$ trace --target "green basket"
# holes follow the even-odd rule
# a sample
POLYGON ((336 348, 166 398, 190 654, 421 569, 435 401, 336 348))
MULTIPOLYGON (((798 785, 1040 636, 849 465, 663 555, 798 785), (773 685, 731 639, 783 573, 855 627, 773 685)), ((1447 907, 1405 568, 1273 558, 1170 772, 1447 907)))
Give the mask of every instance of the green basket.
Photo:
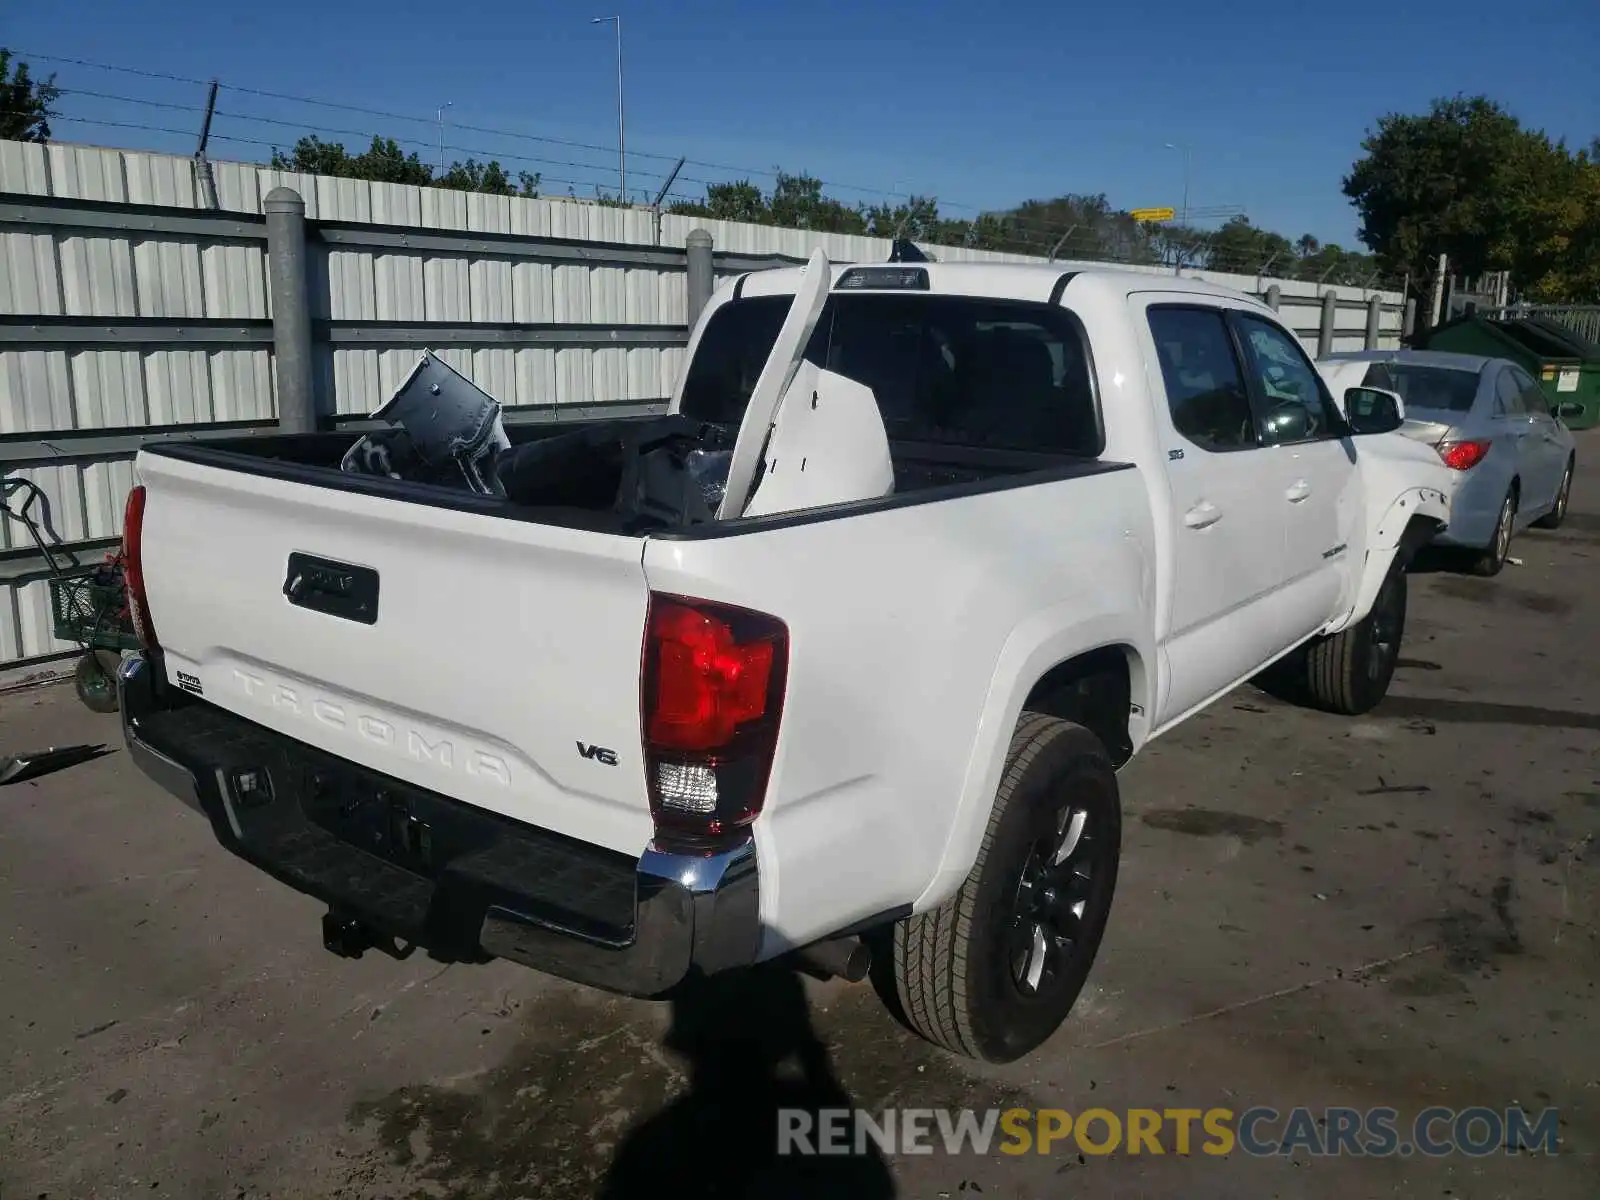
POLYGON ((54 634, 58 639, 75 643, 91 649, 129 650, 138 648, 139 641, 132 627, 125 589, 122 584, 97 582, 94 577, 98 566, 77 573, 51 579, 49 583, 54 634))

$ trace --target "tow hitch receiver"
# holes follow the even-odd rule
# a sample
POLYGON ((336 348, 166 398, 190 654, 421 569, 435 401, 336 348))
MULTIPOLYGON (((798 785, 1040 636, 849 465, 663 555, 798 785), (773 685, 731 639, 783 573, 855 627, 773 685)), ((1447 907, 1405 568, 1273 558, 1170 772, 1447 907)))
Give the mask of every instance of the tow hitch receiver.
POLYGON ((374 930, 355 917, 331 909, 322 917, 322 932, 324 947, 330 952, 342 958, 359 959, 367 949, 374 949, 398 960, 405 960, 415 951, 415 944, 401 945, 397 939, 374 930))

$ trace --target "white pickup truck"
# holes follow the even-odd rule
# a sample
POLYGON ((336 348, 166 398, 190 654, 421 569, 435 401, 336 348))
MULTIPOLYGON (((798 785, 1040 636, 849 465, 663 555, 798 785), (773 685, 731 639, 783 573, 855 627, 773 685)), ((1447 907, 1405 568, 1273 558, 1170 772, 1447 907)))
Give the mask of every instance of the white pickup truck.
POLYGON ((688 977, 784 956, 859 980, 869 955, 913 1028, 950 1051, 998 1062, 1021 1057, 1053 1033, 1073 1008, 1107 925, 1121 850, 1117 769, 1153 738, 1263 671, 1325 709, 1358 714, 1386 694, 1405 622, 1405 563, 1444 523, 1448 472, 1428 449, 1392 432, 1402 419, 1393 393, 1352 388, 1342 413, 1293 335, 1262 303, 1199 281, 1119 270, 934 263, 831 265, 819 255, 807 267, 751 273, 721 285, 691 334, 688 365, 665 417, 563 426, 512 425, 507 459, 532 446, 547 485, 522 499, 339 469, 353 433, 154 445, 140 452, 126 520, 127 577, 144 648, 119 674, 125 738, 142 769, 208 818, 222 846, 329 906, 323 938, 339 954, 420 945, 445 958, 510 960, 616 993, 663 996, 688 977), (639 462, 732 447, 722 500, 702 514, 637 502, 639 462))

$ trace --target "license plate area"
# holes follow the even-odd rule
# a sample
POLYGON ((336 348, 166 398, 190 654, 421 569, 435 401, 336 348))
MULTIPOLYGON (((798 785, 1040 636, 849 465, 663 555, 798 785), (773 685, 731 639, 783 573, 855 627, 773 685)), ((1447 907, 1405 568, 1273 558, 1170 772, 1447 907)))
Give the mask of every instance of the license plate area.
POLYGON ((473 835, 472 822, 446 810, 425 793, 367 772, 332 763, 315 763, 302 768, 300 795, 304 816, 342 840, 416 873, 433 876, 452 859, 482 845, 488 838, 473 835))

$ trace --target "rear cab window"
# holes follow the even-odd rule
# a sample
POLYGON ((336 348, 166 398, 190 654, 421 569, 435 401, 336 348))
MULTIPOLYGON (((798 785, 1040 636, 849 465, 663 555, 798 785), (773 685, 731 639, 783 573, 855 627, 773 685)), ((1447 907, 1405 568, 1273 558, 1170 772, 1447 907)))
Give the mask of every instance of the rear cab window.
MULTIPOLYGON (((829 295, 805 354, 808 361, 872 389, 891 441, 940 443, 949 445, 1097 457, 1105 444, 1083 329, 1069 311, 1054 305, 943 294, 861 292, 829 295)), ((696 419, 737 426, 792 300, 788 295, 731 300, 720 307, 708 321, 687 373, 679 411, 696 419)))

